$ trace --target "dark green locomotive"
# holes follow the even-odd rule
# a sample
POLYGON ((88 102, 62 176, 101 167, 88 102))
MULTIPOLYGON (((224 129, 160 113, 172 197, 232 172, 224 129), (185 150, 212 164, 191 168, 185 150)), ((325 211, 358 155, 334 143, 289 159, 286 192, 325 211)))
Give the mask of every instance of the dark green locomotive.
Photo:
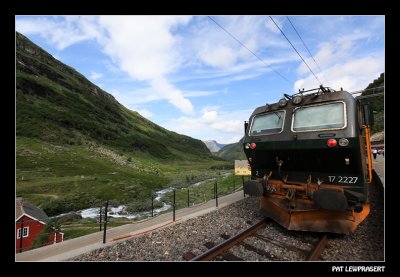
POLYGON ((251 168, 251 179, 244 184, 245 194, 260 196, 260 207, 263 213, 290 230, 298 230, 341 233, 352 233, 360 222, 366 218, 369 213, 369 188, 372 178, 372 166, 369 141, 369 133, 370 115, 368 107, 361 106, 359 101, 346 91, 336 91, 321 86, 317 89, 300 92, 291 96, 287 95, 278 102, 256 108, 245 127, 244 150, 251 168))

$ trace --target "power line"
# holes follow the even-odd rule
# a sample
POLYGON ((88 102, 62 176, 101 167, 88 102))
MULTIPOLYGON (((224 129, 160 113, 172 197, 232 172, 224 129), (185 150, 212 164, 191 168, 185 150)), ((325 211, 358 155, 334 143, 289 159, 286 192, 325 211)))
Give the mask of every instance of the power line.
POLYGON ((370 90, 384 89, 384 86, 382 86, 378 87, 370 88, 353 92, 350 93, 353 94, 361 94, 355 97, 359 100, 373 97, 381 96, 384 95, 384 91, 382 92, 374 92, 371 94, 366 95, 362 95, 363 92, 370 90))
POLYGON ((310 55, 317 66, 320 72, 322 73, 322 71, 320 67, 314 58, 310 51, 301 37, 297 30, 294 26, 289 17, 287 15, 287 18, 293 28, 298 36, 302 42, 304 46, 307 50, 310 55))
POLYGON ((373 90, 377 89, 384 88, 384 86, 381 86, 379 87, 370 88, 366 89, 357 91, 350 93, 353 94, 361 93, 368 90, 373 90))
POLYGON ((384 92, 379 92, 381 93, 377 93, 368 95, 362 95, 355 97, 360 100, 360 99, 373 98, 371 97, 383 96, 384 94, 384 92))
POLYGON ((212 21, 229 35, 240 44, 240 45, 246 49, 251 53, 264 64, 270 68, 273 71, 288 82, 289 84, 293 84, 294 83, 290 81, 285 77, 281 74, 275 70, 269 65, 266 63, 258 56, 251 50, 234 36, 228 31, 224 28, 212 18, 209 15, 208 18, 212 20, 212 21))
POLYGON ((303 58, 294 46, 287 37, 281 29, 273 19, 270 15, 269 17, 275 25, 280 31, 296 52, 300 57, 302 60, 306 65, 310 71, 314 76, 320 84, 321 85, 322 85, 321 81, 318 78, 314 73, 310 67, 305 61, 303 58))

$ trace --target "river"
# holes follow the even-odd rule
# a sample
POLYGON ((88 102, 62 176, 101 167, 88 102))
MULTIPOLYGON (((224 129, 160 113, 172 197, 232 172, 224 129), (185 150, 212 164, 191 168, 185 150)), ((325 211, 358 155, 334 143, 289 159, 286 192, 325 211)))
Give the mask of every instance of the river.
MULTIPOLYGON (((126 218, 131 219, 138 218, 147 217, 151 216, 151 211, 147 211, 135 213, 131 214, 126 211, 126 205, 121 205, 117 207, 111 207, 107 215, 116 218, 126 218)), ((76 213, 81 215, 83 219, 84 218, 98 218, 99 216, 100 207, 96 208, 90 208, 83 210, 77 211, 76 213)), ((156 192, 155 200, 159 202, 166 193, 174 191, 173 187, 169 187, 156 192)), ((171 208, 171 205, 167 204, 168 203, 163 202, 163 207, 156 209, 154 209, 153 213, 156 214, 163 212, 171 208)), ((210 178, 190 185, 190 187, 197 187, 209 181, 215 180, 217 178, 210 178)), ((231 174, 233 174, 229 172, 223 174, 223 178, 225 178, 231 174)))

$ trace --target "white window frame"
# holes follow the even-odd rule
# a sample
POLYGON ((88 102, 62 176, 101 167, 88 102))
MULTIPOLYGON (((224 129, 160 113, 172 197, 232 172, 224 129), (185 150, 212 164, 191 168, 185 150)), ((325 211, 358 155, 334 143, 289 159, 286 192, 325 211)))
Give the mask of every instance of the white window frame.
MULTIPOLYGON (((29 227, 23 227, 23 238, 28 237, 29 235, 29 227), (24 231, 26 230, 26 235, 24 235, 24 231)), ((17 239, 20 239, 21 237, 21 228, 18 228, 17 231, 17 239)))

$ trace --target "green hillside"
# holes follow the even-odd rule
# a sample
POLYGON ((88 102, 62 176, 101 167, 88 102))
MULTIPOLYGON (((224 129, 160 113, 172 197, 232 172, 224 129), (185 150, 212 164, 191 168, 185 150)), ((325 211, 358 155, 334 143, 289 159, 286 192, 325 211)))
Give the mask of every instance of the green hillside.
POLYGON ((212 155, 202 141, 166 130, 146 119, 139 114, 126 108, 116 101, 114 97, 101 89, 72 68, 60 62, 21 34, 16 33, 16 192, 44 209, 49 215, 87 207, 108 199, 118 203, 125 203, 139 200, 150 195, 150 191, 170 185, 178 186, 185 181, 185 174, 189 169, 195 176, 210 175, 208 168, 227 164, 219 158, 212 155))
MULTIPOLYGON (((373 134, 384 131, 384 95, 373 97, 362 99, 363 103, 369 103, 371 107, 374 112, 374 124, 371 129, 371 133, 373 134)), ((373 87, 374 88, 383 87, 384 85, 384 73, 381 73, 381 75, 367 86, 366 89, 371 89, 371 90, 366 90, 366 91, 362 93, 362 97, 363 96, 384 92, 384 88, 376 89, 372 90, 373 87)))
POLYGON ((217 156, 229 161, 236 160, 244 160, 247 158, 246 157, 243 150, 243 139, 245 138, 243 138, 237 143, 229 144, 225 146, 217 152, 217 156))

